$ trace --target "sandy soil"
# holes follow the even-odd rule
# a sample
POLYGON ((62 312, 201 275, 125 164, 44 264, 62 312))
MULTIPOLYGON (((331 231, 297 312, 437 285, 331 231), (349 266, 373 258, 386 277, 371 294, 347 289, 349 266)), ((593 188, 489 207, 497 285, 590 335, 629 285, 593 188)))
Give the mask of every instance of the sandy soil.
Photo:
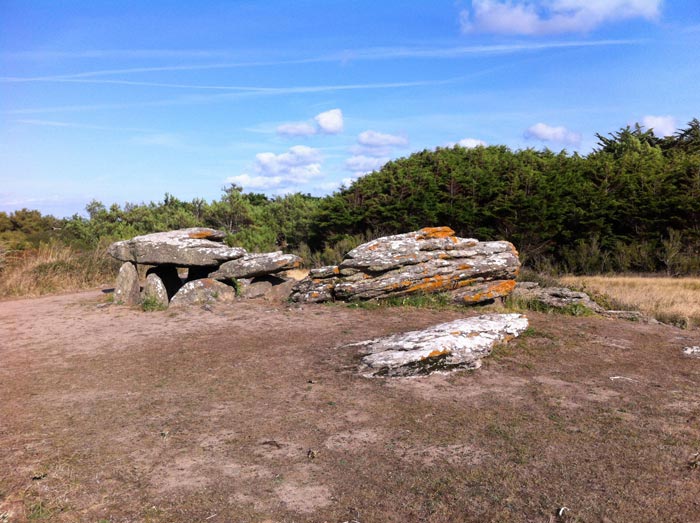
POLYGON ((700 522, 700 466, 693 456, 700 451, 700 359, 682 355, 683 346, 700 345, 699 332, 604 319, 528 314, 532 327, 523 337, 497 349, 481 370, 408 379, 366 379, 356 375, 357 354, 340 346, 373 337, 427 326, 476 312, 436 311, 409 308, 355 309, 343 305, 291 306, 246 300, 225 306, 149 313, 105 303, 105 294, 99 291, 0 303, 0 521, 179 522, 340 522, 485 521, 700 522))

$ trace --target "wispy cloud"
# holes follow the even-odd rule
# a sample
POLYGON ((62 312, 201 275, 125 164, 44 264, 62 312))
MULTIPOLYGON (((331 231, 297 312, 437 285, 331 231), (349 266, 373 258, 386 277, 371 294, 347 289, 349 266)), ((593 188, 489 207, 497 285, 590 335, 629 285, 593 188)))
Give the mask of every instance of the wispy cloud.
MULTIPOLYGON (((94 77, 173 71, 190 71, 307 64, 325 62, 372 61, 383 60, 424 58, 429 59, 441 58, 446 59, 475 56, 518 53, 554 49, 639 44, 640 40, 618 39, 528 43, 440 47, 383 47, 346 50, 322 56, 295 59, 260 61, 247 61, 149 66, 114 69, 103 69, 55 75, 28 77, 0 77, 0 82, 48 82, 84 80, 94 77)), ((117 83, 127 85, 148 85, 168 87, 180 87, 184 85, 146 82, 129 82, 125 80, 114 80, 109 83, 117 83)), ((199 86, 204 89, 247 89, 239 86, 199 86)), ((195 85, 186 88, 197 88, 195 85)))
POLYGON ((329 92, 353 90, 391 89, 441 85, 455 82, 460 79, 449 79, 446 80, 378 83, 352 84, 289 87, 258 88, 243 92, 224 93, 211 95, 194 95, 141 102, 109 104, 76 105, 18 109, 7 111, 8 114, 34 114, 56 112, 65 112, 144 107, 179 105, 206 103, 255 96, 274 96, 292 94, 299 94, 329 92))
POLYGON ((220 58, 230 57, 231 52, 226 50, 176 49, 90 49, 77 51, 73 50, 47 50, 4 52, 0 54, 0 58, 8 60, 48 60, 71 59, 183 59, 210 58, 220 58))
POLYGON ((371 147, 383 147, 404 146, 408 144, 408 140, 405 136, 393 135, 379 132, 372 130, 368 130, 358 134, 358 143, 364 146, 371 147))
POLYGON ((163 147, 172 148, 183 146, 183 142, 180 136, 170 133, 150 133, 144 135, 133 137, 132 142, 138 145, 163 147))
POLYGON ((29 125, 51 127, 70 128, 109 131, 121 131, 145 133, 153 133, 157 131, 151 129, 124 127, 103 126, 99 125, 87 124, 75 122, 70 122, 50 120, 32 119, 18 119, 14 122, 20 124, 29 125))

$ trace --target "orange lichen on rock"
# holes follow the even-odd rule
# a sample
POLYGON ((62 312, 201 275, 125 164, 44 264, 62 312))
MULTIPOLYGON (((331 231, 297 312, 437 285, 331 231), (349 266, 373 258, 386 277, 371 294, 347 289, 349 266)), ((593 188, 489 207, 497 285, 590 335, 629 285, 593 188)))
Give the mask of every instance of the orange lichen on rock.
POLYGON ((211 237, 211 231, 199 231, 197 232, 192 232, 188 234, 188 237, 192 239, 206 239, 210 237, 211 237))
POLYGON ((450 354, 451 351, 448 349, 445 349, 441 350, 434 350, 427 355, 426 357, 422 358, 423 359, 435 358, 450 354))
POLYGON ((478 303, 499 297, 506 296, 514 290, 516 283, 514 280, 507 280, 503 281, 500 281, 489 286, 481 292, 469 295, 469 293, 461 298, 466 303, 478 303))
POLYGON ((434 275, 436 276, 424 278, 420 283, 416 283, 407 287, 406 290, 409 292, 434 292, 442 290, 448 290, 454 288, 453 286, 454 278, 449 276, 434 275))
POLYGON ((455 232, 449 227, 443 226, 441 227, 426 227, 418 231, 417 239, 435 239, 451 237, 455 235, 455 232))

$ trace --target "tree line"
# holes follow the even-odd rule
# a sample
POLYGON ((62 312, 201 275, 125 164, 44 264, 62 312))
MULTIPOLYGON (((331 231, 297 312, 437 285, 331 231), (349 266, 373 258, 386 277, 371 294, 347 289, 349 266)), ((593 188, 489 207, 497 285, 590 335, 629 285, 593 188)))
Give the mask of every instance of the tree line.
POLYGON ((236 185, 225 187, 219 201, 182 201, 167 193, 162 202, 108 207, 94 200, 86 208, 89 217, 76 216, 61 220, 26 209, 9 214, 0 213, 0 241, 8 248, 22 248, 51 238, 87 248, 140 234, 181 227, 208 226, 227 231, 227 242, 260 251, 281 248, 302 254, 312 265, 335 262, 346 250, 369 238, 408 231, 431 225, 449 225, 460 235, 485 239, 507 239, 515 244, 526 264, 536 269, 589 273, 616 271, 665 271, 671 274, 700 273, 700 122, 695 118, 671 137, 660 137, 636 124, 605 136, 598 134, 598 145, 589 155, 533 149, 513 150, 501 145, 467 149, 459 146, 425 150, 389 163, 327 197, 319 198, 299 193, 273 198, 257 193, 245 193, 236 185))

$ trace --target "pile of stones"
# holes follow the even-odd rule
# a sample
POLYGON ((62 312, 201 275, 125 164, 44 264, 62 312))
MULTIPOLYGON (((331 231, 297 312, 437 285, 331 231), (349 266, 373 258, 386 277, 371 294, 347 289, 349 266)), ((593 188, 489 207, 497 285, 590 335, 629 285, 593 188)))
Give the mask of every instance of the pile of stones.
POLYGON ((516 286, 515 278, 520 268, 518 253, 511 243, 504 241, 481 242, 475 239, 457 237, 450 227, 433 227, 398 235, 383 237, 361 245, 347 253, 340 264, 311 270, 308 277, 294 287, 291 297, 292 301, 301 302, 352 301, 441 292, 448 292, 455 303, 470 305, 486 303, 507 296, 516 286))
POLYGON ((107 251, 111 256, 124 262, 119 271, 114 293, 115 302, 130 305, 135 305, 147 300, 161 307, 202 304, 214 301, 232 301, 238 295, 245 297, 259 296, 275 288, 278 294, 287 295, 296 282, 288 272, 301 266, 301 257, 280 252, 250 253, 240 247, 229 247, 223 243, 224 233, 210 228, 189 228, 134 237, 130 240, 113 243, 107 251), (148 266, 145 287, 141 289, 137 268, 138 264, 148 266), (186 270, 186 277, 180 277, 186 270))

